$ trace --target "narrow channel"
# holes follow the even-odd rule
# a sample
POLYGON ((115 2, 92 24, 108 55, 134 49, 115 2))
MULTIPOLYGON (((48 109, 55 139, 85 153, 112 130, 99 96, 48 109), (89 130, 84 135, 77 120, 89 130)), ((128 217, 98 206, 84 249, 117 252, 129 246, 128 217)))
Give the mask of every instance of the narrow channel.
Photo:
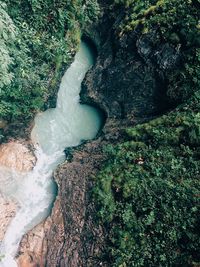
POLYGON ((80 48, 75 57, 74 61, 64 74, 60 86, 57 99, 57 104, 55 109, 50 109, 36 116, 35 121, 35 125, 30 136, 35 147, 35 154, 37 158, 36 164, 32 171, 25 176, 22 183, 20 179, 14 179, 20 182, 17 187, 11 187, 11 190, 7 190, 12 197, 14 196, 20 207, 8 228, 1 246, 0 254, 2 258, 0 262, 0 267, 17 267, 15 257, 21 240, 24 234, 46 218, 51 211, 52 205, 56 197, 56 187, 52 177, 53 172, 58 165, 65 161, 64 148, 71 147, 79 145, 84 140, 88 140, 94 138, 97 134, 102 124, 102 116, 98 109, 87 105, 80 104, 80 99, 79 94, 81 89, 81 85, 86 73, 93 64, 94 60, 93 54, 90 48, 85 42, 81 42, 80 48))

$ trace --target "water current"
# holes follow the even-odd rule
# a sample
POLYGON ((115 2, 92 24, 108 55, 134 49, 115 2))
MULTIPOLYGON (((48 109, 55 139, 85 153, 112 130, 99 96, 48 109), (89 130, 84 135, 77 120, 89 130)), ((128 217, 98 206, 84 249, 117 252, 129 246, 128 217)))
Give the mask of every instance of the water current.
POLYGON ((97 134, 101 126, 102 118, 99 112, 96 108, 86 105, 80 104, 80 99, 79 94, 81 89, 81 85, 86 73, 93 64, 94 60, 92 51, 86 43, 81 42, 80 48, 75 57, 74 61, 64 74, 59 89, 56 108, 50 109, 37 115, 35 119, 35 125, 31 134, 31 138, 35 148, 35 153, 37 161, 32 171, 25 173, 18 173, 13 170, 0 168, 1 175, 5 181, 0 182, 0 193, 9 198, 14 198, 18 203, 19 207, 15 216, 9 225, 1 245, 0 255, 1 255, 0 267, 16 267, 17 265, 15 258, 22 236, 47 217, 51 211, 52 205, 56 196, 56 186, 52 178, 53 172, 58 165, 65 161, 64 148, 71 147, 79 145, 82 141, 94 138, 97 134))

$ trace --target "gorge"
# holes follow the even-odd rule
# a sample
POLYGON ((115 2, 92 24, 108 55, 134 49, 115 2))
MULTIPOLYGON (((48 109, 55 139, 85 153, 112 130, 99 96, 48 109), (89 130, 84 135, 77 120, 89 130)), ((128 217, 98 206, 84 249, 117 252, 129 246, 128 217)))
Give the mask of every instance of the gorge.
POLYGON ((0 257, 0 264, 10 259, 14 266, 29 267, 200 267, 199 213, 200 209, 200 69, 200 0, 71 0, 67 1, 37 0, 0 0, 0 76, 0 192, 0 233, 1 241, 8 226, 3 245, 11 252, 1 252, 7 257, 0 257), (94 61, 82 42, 81 51, 77 53, 81 36, 90 43, 94 43, 98 52, 94 61), (69 85, 70 91, 65 90, 65 83, 69 85), (2 200, 2 194, 10 197, 2 200), (18 222, 19 215, 25 219, 18 222), (71 67, 64 73, 71 63, 71 67))
POLYGON ((65 159, 64 148, 71 147, 79 145, 82 141, 94 138, 97 134, 102 124, 102 118, 99 110, 86 105, 80 105, 79 97, 79 93, 81 89, 81 84, 85 74, 94 62, 93 54, 89 47, 86 43, 81 42, 80 49, 77 53, 73 62, 64 75, 61 82, 57 100, 57 105, 55 109, 51 109, 37 115, 35 119, 35 123, 31 135, 35 151, 35 155, 37 160, 33 170, 27 173, 17 173, 13 170, 5 172, 1 167, 1 175, 7 178, 8 184, 1 180, 1 194, 15 199, 18 203, 19 207, 15 216, 8 227, 1 245, 1 255, 2 259, 0 266, 9 267, 17 266, 14 260, 17 252, 20 241, 23 235, 43 220, 49 215, 54 200, 56 196, 56 186, 52 179, 52 174, 58 164, 61 164, 65 159))

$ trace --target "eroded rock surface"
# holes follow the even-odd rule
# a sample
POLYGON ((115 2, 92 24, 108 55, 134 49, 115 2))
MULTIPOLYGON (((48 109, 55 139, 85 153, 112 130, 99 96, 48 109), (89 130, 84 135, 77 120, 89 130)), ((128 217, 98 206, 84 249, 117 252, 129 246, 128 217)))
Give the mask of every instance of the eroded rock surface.
MULTIPOLYGON (((59 250, 63 249, 64 231, 64 226, 62 212, 60 204, 60 199, 58 196, 55 202, 53 211, 51 216, 37 226, 27 234, 24 237, 21 242, 21 243, 17 258, 18 265, 21 267, 31 267, 35 266, 39 267, 50 266, 57 266, 52 264, 47 266, 47 253, 51 259, 51 251, 57 255, 61 254, 59 250), (56 251, 55 249, 56 246, 56 251)), ((55 260, 55 255, 52 257, 52 261, 56 261, 55 260)))
POLYGON ((30 171, 33 167, 35 163, 35 158, 33 154, 28 147, 24 144, 18 141, 12 141, 5 144, 0 145, 0 166, 5 166, 5 167, 13 169, 19 172, 25 172, 30 171))
MULTIPOLYGON (((81 267, 88 266, 105 266, 98 257, 103 243, 104 233, 103 229, 96 225, 94 217, 96 211, 88 193, 92 186, 92 181, 88 178, 96 174, 104 160, 104 156, 99 148, 99 140, 91 144, 87 144, 83 150, 75 152, 72 162, 66 162, 59 167, 55 174, 55 178, 58 184, 59 190, 59 194, 53 208, 51 216, 43 223, 38 226, 25 236, 21 243, 19 254, 19 261, 20 267, 23 267, 23 262, 31 258, 34 263, 39 264, 35 266, 43 267, 45 266, 54 267, 77 266, 81 267)), ((28 267, 33 265, 26 263, 28 267)))
MULTIPOLYGON (((142 120, 147 120, 167 110, 172 103, 167 94, 168 78, 168 74, 178 67, 181 62, 181 51, 179 43, 175 45, 167 43, 163 43, 158 37, 157 29, 149 31, 147 34, 142 34, 140 30, 135 30, 127 32, 123 32, 120 26, 125 16, 124 10, 110 10, 101 0, 104 11, 104 15, 96 29, 99 34, 101 42, 101 46, 97 60, 95 65, 87 74, 83 84, 83 89, 81 93, 83 102, 90 103, 95 103, 107 112, 108 121, 126 122, 128 124, 138 123, 142 120)), ((92 34, 91 39, 96 39, 99 47, 99 38, 98 40, 92 30, 87 32, 88 36, 92 34)))
POLYGON ((9 201, 11 200, 6 199, 2 196, 0 194, 0 241, 2 241, 5 234, 5 232, 9 224, 14 216, 15 216, 17 205, 14 201, 9 201))
POLYGON ((20 179, 20 174, 24 173, 31 170, 35 163, 35 158, 33 154, 30 150, 27 144, 23 141, 11 141, 7 143, 0 145, 0 240, 2 240, 5 234, 7 228, 13 217, 15 216, 18 205, 14 199, 9 197, 9 191, 15 187, 14 183, 15 179, 15 173, 20 179))

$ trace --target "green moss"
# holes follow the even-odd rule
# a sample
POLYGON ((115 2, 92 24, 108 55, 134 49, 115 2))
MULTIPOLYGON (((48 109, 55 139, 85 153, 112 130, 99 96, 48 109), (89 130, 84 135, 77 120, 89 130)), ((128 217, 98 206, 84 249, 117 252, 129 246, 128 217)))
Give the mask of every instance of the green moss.
POLYGON ((167 94, 171 100, 171 101, 176 103, 184 101, 194 94, 194 92, 200 89, 200 59, 199 54, 200 40, 199 19, 200 21, 199 5, 196 1, 174 0, 150 0, 144 1, 136 0, 127 2, 122 0, 113 3, 121 6, 121 9, 125 9, 125 14, 124 18, 121 22, 120 31, 120 37, 133 30, 140 30, 142 35, 149 34, 154 30, 154 39, 153 41, 155 46, 165 42, 165 43, 169 43, 177 49, 177 53, 181 52, 181 64, 177 70, 169 71, 165 73, 166 79, 168 82, 168 87, 167 94))
POLYGON ((110 146, 107 150, 109 160, 96 179, 96 186, 94 190, 94 195, 100 220, 108 230, 108 248, 106 256, 110 266, 118 266, 122 265, 138 267, 147 266, 193 266, 191 262, 200 262, 200 255, 198 249, 200 244, 199 229, 200 185, 199 179, 200 167, 200 116, 198 112, 194 112, 191 107, 195 103, 192 101, 187 107, 187 113, 184 109, 179 109, 162 117, 126 130, 128 141, 121 143, 116 146, 110 146))

